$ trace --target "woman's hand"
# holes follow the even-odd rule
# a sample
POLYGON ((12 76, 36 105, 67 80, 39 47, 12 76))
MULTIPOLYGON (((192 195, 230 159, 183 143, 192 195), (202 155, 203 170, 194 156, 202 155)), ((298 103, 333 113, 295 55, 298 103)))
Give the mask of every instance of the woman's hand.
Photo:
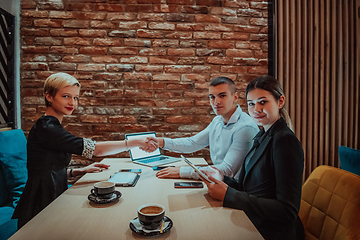
POLYGON ((152 152, 154 151, 159 147, 158 142, 148 138, 144 138, 146 139, 138 139, 138 144, 140 149, 146 152, 152 152))
POLYGON ((163 169, 156 173, 156 176, 159 178, 180 178, 180 167, 168 167, 164 169, 163 169))
POLYGON ((100 172, 104 169, 108 169, 110 166, 110 165, 99 163, 93 163, 85 167, 81 168, 79 168, 83 170, 83 174, 87 173, 96 172, 100 172))
POLYGON ((207 186, 209 193, 211 197, 218 200, 223 201, 228 187, 228 185, 222 181, 223 177, 223 176, 216 168, 216 171, 207 171, 201 170, 205 175, 209 177, 210 180, 214 182, 215 183, 210 183, 204 179, 202 179, 207 186))

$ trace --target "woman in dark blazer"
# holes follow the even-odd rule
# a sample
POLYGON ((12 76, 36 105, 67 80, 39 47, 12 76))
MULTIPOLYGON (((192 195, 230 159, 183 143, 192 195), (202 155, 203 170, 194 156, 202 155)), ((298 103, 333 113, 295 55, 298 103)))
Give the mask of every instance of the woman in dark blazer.
POLYGON ((214 198, 223 201, 223 206, 243 210, 265 239, 304 239, 304 230, 298 214, 300 206, 304 159, 303 152, 301 144, 291 129, 291 123, 287 113, 283 107, 285 103, 285 97, 281 87, 277 80, 268 76, 263 76, 255 79, 247 86, 246 92, 249 114, 262 129, 254 138, 254 143, 246 158, 238 179, 231 178, 222 176, 219 171, 205 172, 215 183, 207 183, 210 195, 214 198))

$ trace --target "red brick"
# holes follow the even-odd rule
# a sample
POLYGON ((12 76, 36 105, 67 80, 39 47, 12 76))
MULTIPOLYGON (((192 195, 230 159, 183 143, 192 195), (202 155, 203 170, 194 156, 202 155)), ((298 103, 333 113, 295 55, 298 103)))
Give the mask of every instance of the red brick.
POLYGON ((78 36, 78 32, 77 30, 61 29, 52 29, 50 30, 50 34, 51 36, 60 37, 71 37, 78 36))
POLYGON ((197 5, 203 5, 208 6, 221 7, 222 5, 222 1, 220 0, 197 0, 197 5))
POLYGON ((45 102, 43 97, 23 97, 21 100, 22 104, 33 105, 43 105, 45 102))
POLYGON ((181 81, 185 81, 198 82, 204 82, 209 81, 209 78, 207 74, 197 74, 193 73, 191 74, 183 74, 181 78, 181 81))
POLYGON ((216 15, 235 16, 236 16, 236 11, 235 9, 220 7, 212 7, 211 10, 211 14, 216 15))
POLYGON ((62 53, 67 54, 65 53, 72 54, 76 54, 78 53, 78 49, 77 48, 73 48, 61 46, 53 46, 50 48, 50 52, 58 53, 62 53))
POLYGON ((96 57, 91 57, 92 62, 97 63, 117 63, 119 62, 117 58, 116 57, 108 56, 98 56, 96 57))
POLYGON ((162 40, 153 40, 153 47, 166 47, 175 48, 179 46, 179 41, 177 40, 172 40, 164 39, 162 40))
POLYGON ((79 53, 82 54, 94 54, 103 55, 107 54, 107 48, 103 47, 81 47, 79 53))
POLYGON ((183 56, 194 56, 195 54, 195 50, 193 49, 168 49, 168 55, 183 56))
POLYGON ((149 40, 145 40, 133 38, 134 39, 124 39, 124 45, 126 46, 147 47, 151 47, 151 41, 149 40))
POLYGON ((137 30, 137 33, 138 37, 143 38, 164 38, 164 32, 160 31, 154 31, 148 30, 141 29, 137 30))
POLYGON ((79 33, 80 37, 105 37, 107 34, 106 30, 101 30, 85 29, 79 29, 79 33))
POLYGON ((148 48, 144 48, 146 49, 142 49, 139 51, 139 55, 152 56, 162 56, 166 55, 166 49, 158 49, 148 48))
POLYGON ((258 2, 250 2, 250 8, 256 9, 267 10, 268 6, 268 3, 258 2))
POLYGON ((22 28, 20 32, 22 36, 42 36, 44 37, 49 36, 49 31, 46 29, 30 28, 22 28))
POLYGON ((180 31, 203 31, 204 29, 204 25, 197 23, 183 23, 179 24, 176 24, 176 29, 180 31))
POLYGON ((29 62, 27 63, 22 63, 22 70, 48 70, 48 65, 47 63, 35 62, 29 62))
MULTIPOLYGON (((206 90, 209 88, 209 84, 207 83, 195 83, 195 89, 199 89, 206 90)), ((212 77, 211 79, 213 79, 212 77)))
POLYGON ((149 57, 149 63, 152 64, 176 64, 176 62, 177 58, 175 57, 149 57))
POLYGON ((65 11, 50 11, 48 17, 51 18, 68 19, 74 18, 73 12, 65 11))
POLYGON ((124 73, 124 77, 126 80, 130 80, 147 81, 151 81, 152 79, 152 74, 148 73, 124 73))
POLYGON ((127 12, 137 12, 135 13, 142 12, 152 12, 152 5, 148 4, 150 5, 134 5, 126 4, 125 7, 124 11, 127 12))
POLYGON ((181 8, 181 12, 186 13, 204 14, 208 14, 209 12, 209 8, 207 7, 191 6, 182 6, 181 8))
POLYGON ((35 20, 34 21, 34 26, 39 27, 49 27, 60 28, 62 23, 62 21, 61 20, 57 20, 41 19, 37 19, 35 20))
POLYGON ((150 22, 148 25, 149 29, 162 30, 175 30, 175 24, 171 23, 162 23, 154 22, 150 22))
POLYGON ((110 64, 106 65, 106 70, 112 72, 129 72, 134 70, 134 65, 130 64, 110 64))
POLYGON ((171 74, 154 74, 153 76, 153 80, 158 81, 178 81, 180 80, 180 76, 179 75, 171 74))
POLYGON ((206 22, 219 23, 221 22, 221 18, 213 15, 207 15, 197 14, 199 15, 195 15, 195 21, 198 22, 206 22))
POLYGON ((167 2, 166 0, 167 4, 171 4, 186 5, 193 5, 195 4, 194 0, 167 0, 167 2))
POLYGON ((118 28, 132 29, 147 28, 147 23, 144 21, 131 21, 133 22, 127 21, 129 22, 119 22, 118 28))
POLYGON ((220 39, 221 37, 221 33, 215 32, 216 33, 210 32, 195 32, 193 33, 194 39, 220 39))
POLYGON ((226 0, 225 0, 224 5, 225 7, 240 8, 245 9, 249 8, 249 3, 240 1, 226 0))
POLYGON ((165 14, 151 13, 139 13, 138 15, 138 19, 144 21, 149 21, 164 22, 165 20, 165 14))
POLYGON ((129 30, 123 31, 115 30, 110 32, 109 32, 108 36, 110 37, 127 38, 135 38, 137 33, 136 32, 135 30, 129 30))
POLYGON ((161 132, 173 132, 177 131, 177 127, 174 125, 155 124, 151 124, 153 125, 150 125, 149 129, 150 131, 161 132))
POLYGON ((153 11, 155 12, 170 13, 174 13, 179 12, 179 8, 181 8, 177 5, 173 5, 159 4, 154 4, 153 11))
POLYGON ((226 56, 231 57, 253 57, 253 52, 251 50, 243 49, 227 49, 226 52, 226 56))
POLYGON ((49 47, 47 46, 22 46, 21 49, 23 53, 48 53, 49 51, 49 47))
POLYGON ((120 60, 121 63, 147 63, 148 61, 147 57, 141 57, 135 56, 137 57, 121 57, 120 60))
POLYGON ((155 93, 154 97, 157 99, 167 99, 180 98, 182 97, 182 93, 178 91, 165 91, 161 90, 163 91, 155 91, 155 93))
POLYGON ((252 9, 238 9, 237 12, 237 17, 262 17, 262 13, 256 10, 252 9))
POLYGON ((229 48, 233 48, 235 47, 235 43, 234 41, 214 40, 213 41, 209 41, 208 45, 210 49, 211 48, 224 48, 228 49, 229 48))
POLYGON ((121 73, 97 73, 95 74, 94 75, 94 79, 98 80, 102 80, 117 81, 122 79, 123 74, 121 73))
POLYGON ((163 72, 163 68, 164 68, 163 66, 155 65, 136 65, 135 67, 135 71, 140 72, 163 72))
POLYGON ((211 66, 193 66, 193 68, 192 72, 197 73, 202 73, 215 72, 219 72, 220 70, 220 66, 213 65, 211 66))
POLYGON ((222 35, 222 39, 227 40, 248 40, 249 38, 249 37, 247 33, 233 32, 231 33, 223 33, 222 35))
MULTIPOLYGON (((103 106, 107 104, 106 99, 92 98, 80 98, 80 105, 89 106, 87 105, 94 106, 103 106)), ((83 83, 82 86, 83 88, 83 83)))
POLYGON ((187 73, 191 72, 192 66, 176 65, 168 65, 164 67, 165 73, 187 73))
POLYGON ((140 98, 138 97, 145 98, 151 98, 152 96, 152 91, 148 91, 140 90, 142 91, 134 90, 125 90, 125 97, 136 98, 140 98))
POLYGON ((211 56, 207 58, 207 63, 215 64, 226 65, 231 65, 232 63, 232 58, 226 57, 213 57, 211 56))
POLYGON ((67 3, 66 6, 66 10, 75 11, 81 11, 86 12, 93 11, 95 10, 95 6, 92 4, 79 3, 75 2, 70 2, 72 3, 67 3))
POLYGON ((192 123, 193 121, 193 120, 192 116, 168 116, 170 117, 166 117, 166 122, 171 123, 182 123, 180 124, 192 123))
POLYGON ((190 41, 180 41, 180 47, 185 48, 205 48, 207 45, 206 41, 202 40, 194 40, 190 41))
POLYGON ((116 24, 111 22, 101 21, 92 21, 90 22, 90 26, 91 28, 108 29, 114 29, 116 28, 116 24))
POLYGON ((241 41, 237 41, 236 44, 236 48, 245 49, 260 50, 261 48, 261 43, 259 42, 255 42, 241 41))
MULTIPOLYGON (((209 96, 208 90, 198 90, 194 91, 188 91, 184 92, 184 97, 187 98, 208 98, 209 96)), ((206 114, 208 113, 203 113, 206 114)), ((201 112, 200 114, 202 114, 201 112)))
POLYGON ((98 98, 107 98, 118 97, 122 97, 123 95, 123 90, 121 89, 110 89, 108 90, 96 90, 95 92, 95 96, 98 98))
POLYGON ((180 110, 176 108, 153 108, 153 115, 172 115, 179 114, 180 112, 180 110))
POLYGON ((49 63, 49 66, 50 70, 67 71, 72 71, 76 70, 76 64, 74 63, 68 63, 59 62, 55 63, 49 63))
POLYGON ((77 70, 82 71, 105 71, 105 64, 78 64, 77 70))
POLYGON ((63 42, 65 46, 66 45, 78 45, 87 46, 92 45, 91 39, 82 38, 78 37, 72 37, 70 38, 64 38, 63 42))
POLYGON ((57 38, 47 37, 36 37, 34 40, 35 44, 44 45, 60 45, 62 44, 62 40, 57 38))
POLYGON ((117 124, 95 124, 93 125, 92 126, 93 131, 96 135, 97 133, 112 132, 121 132, 121 126, 117 124))
POLYGON ((185 65, 197 65, 197 64, 201 65, 205 64, 206 59, 205 58, 193 57, 180 57, 178 61, 178 64, 185 65))
POLYGON ((69 28, 88 28, 89 26, 89 21, 79 20, 64 20, 62 24, 64 26, 62 27, 69 28))
POLYGON ((122 5, 118 4, 108 4, 100 3, 102 4, 98 3, 100 4, 96 4, 95 9, 97 11, 115 12, 124 12, 124 7, 122 5))
POLYGON ((134 124, 123 124, 125 125, 121 125, 121 132, 131 132, 129 133, 136 132, 147 132, 148 130, 147 126, 146 125, 134 124))
POLYGON ((190 32, 170 32, 165 34, 165 38, 172 39, 192 39, 192 33, 190 32))
POLYGON ((255 58, 234 58, 233 61, 234 61, 234 65, 241 65, 246 66, 244 65, 254 66, 259 65, 259 60, 255 58))
POLYGON ((266 34, 250 34, 250 36, 249 40, 252 41, 267 41, 268 39, 268 35, 266 34))
POLYGON ((245 66, 221 66, 221 72, 228 73, 245 73, 247 70, 245 66))
POLYGON ((86 123, 107 123, 108 121, 107 122, 107 117, 103 116, 95 115, 86 115, 84 116, 80 116, 80 118, 81 122, 86 123))
POLYGON ((80 20, 105 20, 106 17, 106 13, 102 13, 96 12, 98 13, 84 12, 75 12, 74 14, 74 18, 80 20))
POLYGON ((194 22, 194 16, 189 14, 170 13, 166 15, 166 21, 171 22, 194 22))
POLYGON ((247 25, 249 24, 249 20, 246 18, 230 17, 222 17, 222 23, 225 24, 232 24, 247 25))
POLYGON ((106 38, 95 38, 93 41, 93 45, 96 46, 121 46, 121 41, 120 39, 106 38))
POLYGON ((179 99, 177 100, 168 100, 167 103, 167 107, 190 107, 194 106, 194 101, 192 100, 187 100, 179 99))
POLYGON ((176 83, 174 84, 167 84, 166 87, 167 90, 191 90, 193 87, 192 83, 176 83))
POLYGON ((135 117, 133 116, 110 116, 109 119, 109 123, 135 123, 137 122, 135 117))
POLYGON ((232 74, 220 73, 219 72, 211 74, 211 79, 212 79, 222 76, 227 77, 231 79, 235 82, 236 82, 237 76, 237 74, 232 74))
POLYGON ((232 27, 230 26, 225 25, 221 24, 207 24, 205 27, 205 31, 223 32, 227 32, 232 31, 232 27))
POLYGON ((151 110, 148 108, 144 108, 140 107, 136 108, 137 107, 133 107, 131 108, 125 108, 124 110, 124 114, 136 115, 139 114, 151 115, 151 110))
POLYGON ((252 18, 251 20, 250 18, 250 23, 251 25, 262 26, 267 26, 268 20, 269 19, 263 18, 252 18))
MULTIPOLYGON (((108 13, 107 16, 107 20, 112 21, 120 20, 124 20, 131 21, 136 20, 136 13, 129 13, 117 12, 115 13, 108 13)), ((142 20, 141 18, 140 20, 142 20)))
POLYGON ((69 56, 65 56, 62 58, 63 62, 89 62, 90 60, 90 56, 84 55, 67 55, 69 56))
POLYGON ((266 51, 255 51, 255 53, 254 57, 256 58, 263 59, 268 58, 268 52, 266 51))
MULTIPOLYGON (((185 115, 206 115, 201 117, 205 117, 209 113, 209 109, 207 108, 201 107, 197 107, 195 108, 183 108, 181 109, 181 113, 185 115)), ((208 98, 208 94, 207 92, 207 96, 208 98)))
POLYGON ((30 18, 48 18, 49 14, 49 12, 47 11, 40 11, 28 10, 25 10, 21 11, 21 17, 25 18, 29 17, 30 18))
POLYGON ((247 72, 253 74, 266 74, 268 73, 268 69, 267 66, 251 66, 247 67, 247 72))
POLYGON ((136 55, 137 53, 137 48, 121 47, 112 47, 110 48, 109 49, 109 54, 110 54, 114 55, 112 54, 128 55, 136 55))

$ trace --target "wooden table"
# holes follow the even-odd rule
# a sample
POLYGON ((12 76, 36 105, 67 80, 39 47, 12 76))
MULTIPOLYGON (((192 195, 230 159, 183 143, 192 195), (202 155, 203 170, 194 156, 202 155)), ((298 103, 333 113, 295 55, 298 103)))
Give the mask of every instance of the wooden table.
MULTIPOLYGON (((243 211, 226 208, 222 208, 222 203, 209 197, 205 183, 204 188, 190 189, 174 189, 173 184, 180 179, 157 179, 154 171, 148 167, 132 163, 130 159, 106 158, 101 162, 112 165, 109 169, 99 173, 88 173, 60 196, 9 239, 13 240, 20 239, 67 239, 87 239, 142 239, 146 238, 159 239, 179 239, 183 240, 190 239, 263 239, 246 215, 243 211), (116 202, 104 204, 96 204, 87 200, 94 183, 108 180, 110 175, 122 168, 142 168, 142 173, 136 187, 115 187, 123 196, 116 202), (162 235, 147 237, 136 234, 129 227, 129 221, 137 217, 137 210, 139 206, 146 203, 158 203, 165 207, 167 216, 172 220, 174 225, 170 230, 162 235)), ((206 165, 205 159, 192 157, 191 161, 196 165, 206 165)), ((187 164, 181 161, 171 165, 180 166, 187 164)))

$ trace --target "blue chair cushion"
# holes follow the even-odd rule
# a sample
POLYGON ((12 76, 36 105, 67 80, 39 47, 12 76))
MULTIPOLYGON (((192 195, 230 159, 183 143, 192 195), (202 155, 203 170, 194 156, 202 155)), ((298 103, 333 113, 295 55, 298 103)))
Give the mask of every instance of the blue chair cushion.
POLYGON ((20 198, 26 183, 27 179, 27 169, 26 164, 27 160, 26 141, 25 135, 21 129, 12 130, 0 132, 0 162, 3 174, 4 174, 6 187, 10 194, 11 200, 7 205, 15 208, 20 198))
POLYGON ((341 169, 360 175, 360 150, 358 150, 343 146, 340 146, 338 150, 339 154, 340 164, 341 169))

